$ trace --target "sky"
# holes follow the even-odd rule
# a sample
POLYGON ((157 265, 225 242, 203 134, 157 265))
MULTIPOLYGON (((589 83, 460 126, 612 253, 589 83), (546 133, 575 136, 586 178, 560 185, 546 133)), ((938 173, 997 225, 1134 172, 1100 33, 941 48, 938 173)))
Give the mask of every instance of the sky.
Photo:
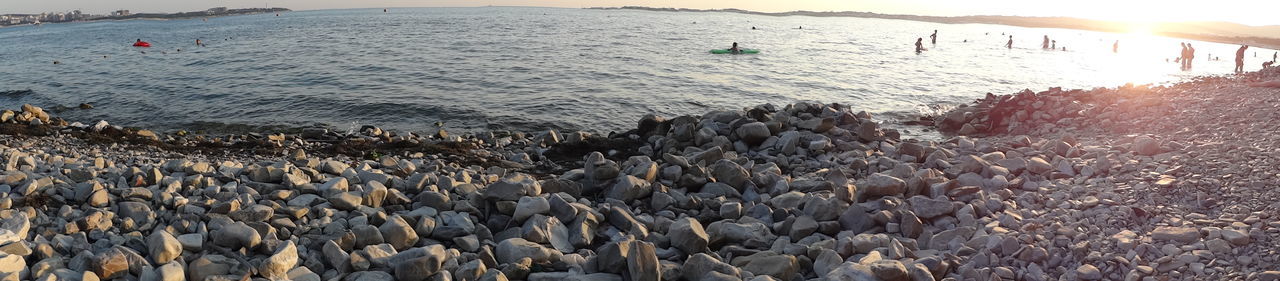
POLYGON ((1280 25, 1280 16, 1274 16, 1275 11, 1280 10, 1280 4, 1271 0, 1222 0, 1208 1, 1166 0, 934 0, 178 0, 0 0, 0 14, 15 13, 35 13, 78 9, 89 13, 100 14, 119 9, 126 9, 136 12, 174 12, 195 11, 221 6, 236 8, 271 6, 302 10, 353 8, 426 7, 519 6, 566 7, 570 8, 634 6, 688 8, 706 9, 731 8, 769 12, 779 12, 799 10, 822 11, 858 11, 882 13, 945 16, 983 15, 1044 16, 1064 16, 1094 19, 1145 22, 1198 21, 1225 21, 1251 25, 1280 25))

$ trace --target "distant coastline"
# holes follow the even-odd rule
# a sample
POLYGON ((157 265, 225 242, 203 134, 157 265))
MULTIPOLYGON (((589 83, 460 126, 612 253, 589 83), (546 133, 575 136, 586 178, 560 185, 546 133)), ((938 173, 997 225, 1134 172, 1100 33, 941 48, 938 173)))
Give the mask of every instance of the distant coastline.
MULTIPOLYGON (((992 24, 1039 28, 1058 28, 1120 33, 1129 32, 1124 27, 1129 25, 1121 22, 1064 17, 983 16, 960 16, 952 17, 886 14, 850 11, 832 12, 797 11, 772 13, 735 9, 706 9, 660 8, 633 6, 621 7, 595 7, 586 9, 607 10, 636 10, 666 12, 720 12, 770 16, 852 17, 907 20, 951 24, 992 24)), ((1153 35, 1230 44, 1245 44, 1272 49, 1280 49, 1280 30, 1280 26, 1250 26, 1225 22, 1180 22, 1178 23, 1161 23, 1153 25, 1152 30, 1153 35)))
POLYGON ((59 18, 52 14, 30 15, 0 15, 9 18, 17 19, 38 18, 33 21, 0 21, 0 27, 19 26, 36 24, 82 22, 143 19, 158 19, 162 20, 202 18, 254 14, 288 12, 293 10, 279 7, 271 8, 253 8, 231 9, 220 7, 201 11, 170 13, 131 13, 118 11, 110 15, 82 15, 77 12, 75 16, 69 15, 59 18), (38 19, 43 16, 44 20, 38 19))

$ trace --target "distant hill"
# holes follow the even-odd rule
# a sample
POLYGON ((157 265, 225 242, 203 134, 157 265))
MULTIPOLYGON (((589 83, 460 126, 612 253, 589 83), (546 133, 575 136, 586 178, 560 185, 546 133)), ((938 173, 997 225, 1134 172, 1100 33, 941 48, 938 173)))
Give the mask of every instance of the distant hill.
MULTIPOLYGON (((982 16, 966 16, 950 17, 886 14, 853 11, 833 12, 798 11, 774 13, 750 11, 738 9, 715 9, 711 10, 675 8, 658 8, 630 6, 611 8, 589 8, 612 10, 620 9, 671 12, 723 12, 770 16, 852 17, 908 20, 954 24, 978 23, 1043 28, 1060 28, 1122 33, 1128 31, 1128 23, 1113 21, 1095 20, 1065 17, 982 16)), ((1151 29, 1154 34, 1171 37, 1232 44, 1249 44, 1274 49, 1280 49, 1280 25, 1260 26, 1251 26, 1227 22, 1170 22, 1152 24, 1151 29)))

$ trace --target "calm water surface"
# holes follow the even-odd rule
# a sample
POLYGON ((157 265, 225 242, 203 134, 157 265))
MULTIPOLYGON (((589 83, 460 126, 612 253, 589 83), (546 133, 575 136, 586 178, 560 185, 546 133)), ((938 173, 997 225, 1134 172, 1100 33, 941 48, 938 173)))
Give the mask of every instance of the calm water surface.
MULTIPOLYGON (((495 7, 491 8, 450 8, 329 10, 185 20, 98 22, 0 28, 0 90, 31 90, 0 95, 0 107, 14 108, 23 103, 73 106, 87 102, 97 106, 91 110, 66 109, 58 114, 74 121, 108 120, 116 124, 164 129, 223 128, 220 124, 299 127, 319 124, 340 128, 369 124, 404 130, 432 130, 439 121, 454 130, 509 129, 519 130, 580 129, 598 132, 629 129, 640 116, 651 113, 668 116, 747 107, 763 103, 783 104, 803 100, 845 103, 876 113, 895 115, 924 111, 930 105, 965 103, 986 93, 1009 93, 1024 89, 1113 87, 1127 83, 1168 83, 1200 75, 1229 73, 1236 46, 1192 41, 1198 51, 1195 70, 1179 71, 1176 63, 1165 61, 1178 53, 1178 40, 1151 36, 975 24, 951 25, 897 20, 846 18, 774 17, 721 13, 684 13, 495 7), (732 42, 763 51, 757 55, 712 55, 707 50, 727 48, 732 42), (1038 46, 1046 34, 1069 51, 1044 51, 1038 46), (923 36, 929 51, 916 55, 913 42, 923 36), (129 46, 138 37, 154 44, 147 50, 129 46), (1004 33, 1014 35, 1014 49, 1006 49, 1004 33), (938 45, 928 44, 928 34, 938 29, 938 45), (1110 52, 1114 40, 1121 40, 1119 53, 1110 52), (1223 56, 1223 61, 1206 61, 1206 56, 1223 56), (208 46, 193 46, 198 37, 208 46)), ((1255 70, 1273 51, 1263 50, 1254 58, 1251 50, 1246 69, 1255 70)))

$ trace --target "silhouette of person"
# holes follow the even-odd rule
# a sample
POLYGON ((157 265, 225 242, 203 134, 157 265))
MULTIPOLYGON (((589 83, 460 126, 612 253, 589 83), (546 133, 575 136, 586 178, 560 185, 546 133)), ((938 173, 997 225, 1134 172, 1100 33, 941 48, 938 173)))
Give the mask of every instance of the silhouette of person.
POLYGON ((1193 69, 1192 62, 1195 56, 1195 48, 1189 43, 1187 43, 1187 58, 1183 60, 1185 61, 1187 70, 1193 69))
POLYGON ((922 38, 918 38, 916 43, 915 44, 916 49, 916 53, 920 53, 925 50, 922 43, 922 38))
POLYGON ((1053 49, 1057 49, 1056 46, 1056 40, 1052 40, 1051 43, 1050 47, 1051 51, 1053 49))
POLYGON ((1234 72, 1238 73, 1242 73, 1244 64, 1243 59, 1244 61, 1244 54, 1249 46, 1247 45, 1243 45, 1236 51, 1235 61, 1235 65, 1234 72))
POLYGON ((1050 40, 1048 36, 1046 34, 1043 38, 1042 45, 1042 49, 1049 49, 1050 47, 1050 40))
POLYGON ((1180 64, 1180 69, 1182 70, 1186 70, 1187 66, 1185 61, 1187 56, 1187 47, 1185 42, 1180 42, 1181 50, 1180 56, 1176 58, 1175 57, 1175 62, 1179 62, 1180 64))
POLYGON ((931 44, 936 44, 937 32, 937 30, 933 30, 935 31, 930 35, 931 40, 931 44))
POLYGON ((1118 53, 1118 40, 1116 40, 1113 44, 1113 53, 1118 53))
POLYGON ((1011 35, 1009 35, 1009 39, 1007 43, 1006 42, 1006 47, 1009 49, 1013 48, 1012 47, 1013 39, 1012 40, 1013 36, 1011 35))
POLYGON ((739 54, 742 52, 740 48, 739 47, 737 42, 734 42, 729 50, 732 54, 739 54))

